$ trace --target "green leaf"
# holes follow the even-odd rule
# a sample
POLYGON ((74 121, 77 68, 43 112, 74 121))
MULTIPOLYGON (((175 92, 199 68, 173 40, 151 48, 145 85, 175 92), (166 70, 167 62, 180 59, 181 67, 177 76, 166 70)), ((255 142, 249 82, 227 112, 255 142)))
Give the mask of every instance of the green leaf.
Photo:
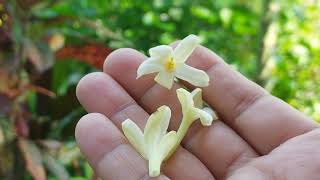
POLYGON ((48 170, 60 180, 68 180, 70 179, 69 175, 67 171, 62 164, 61 164, 50 155, 49 154, 45 154, 44 157, 44 162, 48 170))
POLYGON ((93 68, 86 64, 78 61, 66 60, 59 60, 61 61, 56 61, 53 68, 53 90, 58 96, 62 96, 66 94, 69 88, 70 87, 76 85, 78 82, 84 75, 93 70, 93 68))
POLYGON ((90 178, 94 175, 93 169, 91 167, 88 163, 85 163, 84 166, 85 177, 90 178))

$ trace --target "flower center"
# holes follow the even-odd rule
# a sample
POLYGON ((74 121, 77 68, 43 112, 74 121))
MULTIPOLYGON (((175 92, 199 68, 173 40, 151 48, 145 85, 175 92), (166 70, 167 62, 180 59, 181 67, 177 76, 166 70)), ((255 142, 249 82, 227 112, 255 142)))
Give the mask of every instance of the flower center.
POLYGON ((168 58, 167 63, 166 61, 165 67, 168 72, 170 72, 174 71, 174 70, 176 66, 176 65, 172 57, 170 58, 168 58))

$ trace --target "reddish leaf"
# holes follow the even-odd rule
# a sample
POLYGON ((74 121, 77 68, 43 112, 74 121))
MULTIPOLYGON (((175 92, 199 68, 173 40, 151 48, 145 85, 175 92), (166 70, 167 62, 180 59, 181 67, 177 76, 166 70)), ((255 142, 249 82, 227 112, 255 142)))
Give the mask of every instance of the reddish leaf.
POLYGON ((23 138, 19 138, 18 141, 18 145, 20 149, 23 156, 24 160, 26 164, 26 167, 28 171, 35 180, 46 180, 46 175, 45 170, 43 166, 42 160, 42 156, 40 151, 36 145, 30 141, 27 140, 23 138))
POLYGON ((15 121, 15 130, 17 135, 21 137, 26 137, 24 138, 28 137, 29 133, 29 129, 28 125, 26 121, 23 117, 20 116, 22 115, 17 115, 21 117, 17 117, 17 119, 15 121))
POLYGON ((90 45, 80 46, 72 46, 70 45, 66 46, 58 51, 57 50, 56 57, 59 59, 68 59, 66 58, 78 59, 91 65, 101 70, 105 59, 112 51, 111 49, 98 44, 88 44, 90 45))

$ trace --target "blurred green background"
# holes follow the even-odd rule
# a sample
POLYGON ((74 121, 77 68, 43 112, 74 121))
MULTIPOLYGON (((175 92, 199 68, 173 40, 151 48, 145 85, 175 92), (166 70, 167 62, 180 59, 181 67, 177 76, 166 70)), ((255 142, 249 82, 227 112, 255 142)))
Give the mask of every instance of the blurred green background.
POLYGON ((132 0, 0 0, 0 179, 77 179, 77 180, 94 178, 92 171, 80 153, 74 139, 74 130, 77 120, 86 113, 75 98, 75 87, 80 78, 90 72, 100 70, 106 56, 114 49, 124 47, 131 47, 146 53, 149 48, 161 44, 167 44, 191 34, 199 35, 203 44, 214 51, 247 77, 264 87, 274 95, 284 100, 320 123, 320 0, 314 0, 200 0, 196 1, 188 0, 156 0, 152 1, 132 0))

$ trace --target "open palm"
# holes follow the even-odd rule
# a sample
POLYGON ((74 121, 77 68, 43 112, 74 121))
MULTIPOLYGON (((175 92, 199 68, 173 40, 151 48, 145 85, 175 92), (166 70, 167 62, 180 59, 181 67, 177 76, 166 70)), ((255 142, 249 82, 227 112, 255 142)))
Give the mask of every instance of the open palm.
MULTIPOLYGON (((281 180, 320 180, 320 130, 319 126, 302 114, 279 99, 270 95, 266 91, 235 71, 220 58, 209 50, 203 47, 198 47, 186 62, 190 65, 207 72, 210 77, 210 85, 203 89, 204 100, 218 112, 220 119, 208 127, 202 127, 199 122, 194 123, 177 151, 172 158, 163 164, 162 175, 157 179, 190 179, 194 180, 211 179, 245 180, 249 179, 260 180, 268 179, 281 180)), ((170 91, 154 83, 152 75, 136 79, 136 72, 139 65, 146 57, 142 54, 132 49, 120 49, 113 52, 107 59, 104 65, 104 72, 98 72, 89 74, 80 81, 77 88, 77 98, 90 114, 83 116, 77 125, 75 134, 79 147, 97 174, 104 179, 113 180, 120 179, 128 179, 132 180, 149 179, 147 169, 147 163, 127 142, 121 131, 121 123, 128 118, 136 122, 139 126, 143 128, 149 115, 162 105, 169 105, 173 112, 169 129, 176 129, 179 125, 181 117, 180 105, 176 96, 176 89, 181 86, 176 83, 170 91)), ((188 84, 183 84, 192 90, 193 87, 188 84)))

